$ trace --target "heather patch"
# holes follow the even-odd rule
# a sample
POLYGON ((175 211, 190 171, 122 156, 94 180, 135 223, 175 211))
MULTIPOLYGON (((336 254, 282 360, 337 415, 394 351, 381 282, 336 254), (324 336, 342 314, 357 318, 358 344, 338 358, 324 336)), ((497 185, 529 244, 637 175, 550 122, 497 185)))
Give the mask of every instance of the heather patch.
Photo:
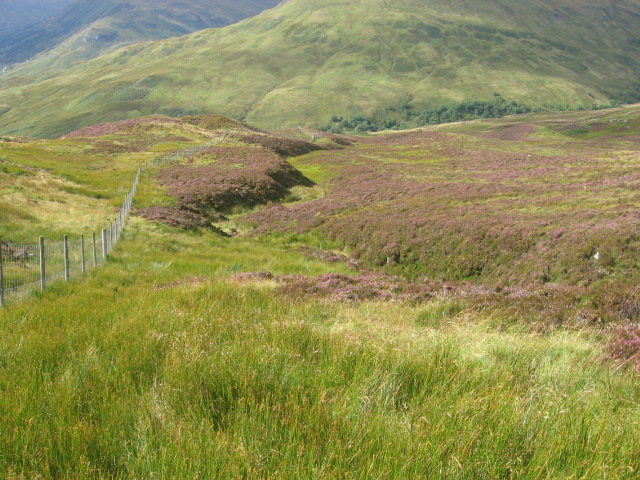
POLYGON ((172 227, 188 230, 196 230, 201 228, 220 231, 213 226, 213 222, 225 220, 224 215, 213 212, 207 212, 207 216, 186 209, 174 206, 152 206, 134 210, 134 214, 152 221, 163 223, 172 227))
POLYGON ((279 136, 300 141, 312 143, 315 146, 325 150, 330 150, 341 149, 355 145, 361 137, 357 137, 345 135, 338 135, 312 128, 306 128, 298 127, 273 131, 272 133, 277 133, 279 136))
POLYGON ((328 298, 335 300, 352 300, 357 301, 377 299, 376 300, 422 301, 431 298, 433 294, 428 285, 421 285, 409 282, 397 277, 373 272, 369 272, 354 276, 334 274, 326 274, 314 278, 298 275, 277 277, 277 280, 283 284, 280 289, 281 293, 295 297, 302 297, 306 296, 328 298))
POLYGON ((235 146, 233 147, 213 147, 197 152, 186 159, 187 165, 174 166, 160 170, 157 175, 158 182, 167 188, 167 194, 175 199, 175 204, 169 207, 154 207, 140 211, 142 216, 174 226, 190 229, 205 227, 211 229, 211 223, 224 220, 224 215, 236 207, 246 207, 279 200, 286 196, 290 188, 296 185, 313 185, 301 173, 284 160, 271 152, 258 147, 235 146))
POLYGON ((409 282, 399 277, 373 272, 367 272, 357 275, 326 274, 315 277, 311 277, 303 275, 274 275, 269 272, 249 272, 233 275, 231 279, 242 282, 250 281, 273 280, 279 284, 278 292, 296 298, 310 297, 323 298, 339 301, 343 300, 356 301, 372 300, 393 301, 425 301, 434 295, 434 286, 409 282))
MULTIPOLYGON (((528 118, 503 127, 488 122, 469 127, 457 126, 450 128, 457 133, 425 130, 361 139, 356 146, 342 151, 316 152, 294 162, 303 171, 315 172, 318 168, 335 173, 323 185, 327 193, 324 197, 291 205, 270 207, 245 217, 257 234, 316 231, 349 249, 354 257, 369 266, 383 267, 390 273, 452 281, 472 280, 498 286, 557 284, 583 286, 620 279, 630 281, 639 274, 636 260, 640 254, 639 176, 636 163, 637 153, 632 144, 624 143, 611 150, 611 141, 585 142, 564 139, 559 136, 531 138, 538 125, 528 118), (493 132, 478 136, 476 131, 487 130, 487 124, 493 132)), ((543 118, 540 124, 553 127, 552 121, 543 118)))
POLYGON ((520 141, 526 140, 536 131, 536 127, 531 125, 508 125, 499 130, 481 135, 485 138, 488 138, 501 140, 520 141))
POLYGON ((609 342, 607 348, 607 358, 613 361, 629 365, 640 373, 640 324, 636 323, 619 326, 613 329, 609 336, 609 342))
POLYGON ((69 133, 61 137, 62 139, 81 137, 98 137, 110 135, 126 133, 127 134, 148 132, 155 129, 159 126, 174 125, 179 125, 183 122, 179 119, 156 115, 124 120, 116 122, 98 124, 80 129, 69 133))
POLYGON ((331 194, 326 197, 290 206, 274 205, 245 217, 246 221, 256 225, 255 233, 281 232, 292 230, 299 232, 306 231, 322 225, 343 213, 381 202, 389 201, 401 196, 412 197, 419 191, 420 185, 413 181, 391 172, 380 172, 361 166, 353 166, 345 169, 330 181, 331 194))
POLYGON ((246 132, 231 134, 230 136, 247 144, 258 145, 282 157, 290 157, 302 155, 313 151, 323 149, 320 146, 307 142, 299 140, 286 138, 269 134, 264 134, 257 132, 250 133, 246 132))
POLYGON ((211 114, 209 115, 202 115, 184 116, 180 118, 180 121, 193 125, 209 130, 218 131, 225 131, 235 129, 243 129, 253 131, 260 131, 252 127, 239 121, 221 115, 211 114))
MULTIPOLYGON (((542 332, 562 327, 578 329, 623 321, 638 321, 640 317, 640 298, 634 287, 620 284, 585 287, 562 285, 540 285, 501 287, 482 285, 468 281, 460 282, 450 282, 425 278, 413 281, 401 277, 364 269, 356 265, 357 275, 327 274, 316 277, 301 275, 275 275, 268 271, 246 272, 233 275, 231 279, 243 283, 270 280, 277 284, 279 293, 295 298, 321 298, 337 301, 345 300, 354 301, 376 300, 398 302, 423 303, 435 299, 446 301, 448 306, 455 305, 456 314, 466 312, 493 318, 499 323, 527 325, 530 329, 542 332)), ((332 257, 330 252, 325 252, 326 257, 336 262, 345 262, 340 256, 332 257)), ((308 251, 298 250, 308 256, 308 251)))

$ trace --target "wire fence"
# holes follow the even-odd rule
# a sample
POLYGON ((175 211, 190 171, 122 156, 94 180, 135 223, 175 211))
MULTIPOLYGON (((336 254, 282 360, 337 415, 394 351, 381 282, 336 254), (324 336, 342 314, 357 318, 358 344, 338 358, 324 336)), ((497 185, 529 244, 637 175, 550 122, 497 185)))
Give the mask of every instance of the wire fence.
POLYGON ((73 239, 65 235, 62 241, 52 242, 40 237, 38 244, 24 244, 0 243, 0 307, 4 306, 9 299, 20 298, 28 295, 35 290, 45 290, 49 282, 57 280, 68 281, 104 263, 122 235, 133 201, 140 177, 141 169, 139 168, 132 186, 114 220, 104 229, 89 236, 81 235, 73 239))
POLYGON ((124 203, 117 216, 107 227, 100 232, 74 238, 65 235, 62 241, 49 241, 41 236, 37 244, 0 243, 0 307, 4 307, 9 299, 25 297, 37 290, 44 291, 49 282, 57 280, 68 281, 104 263, 120 238, 125 226, 142 171, 147 171, 151 169, 181 162, 184 158, 205 150, 225 140, 228 132, 224 132, 220 137, 206 144, 179 150, 158 157, 139 166, 131 191, 125 196, 124 203))

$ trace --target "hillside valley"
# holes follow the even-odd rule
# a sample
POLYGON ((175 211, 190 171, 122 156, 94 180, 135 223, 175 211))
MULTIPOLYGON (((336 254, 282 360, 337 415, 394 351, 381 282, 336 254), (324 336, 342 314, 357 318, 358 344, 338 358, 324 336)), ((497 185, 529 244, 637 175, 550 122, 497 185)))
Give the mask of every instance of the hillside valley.
POLYGON ((617 2, 538 0, 524 3, 507 0, 488 2, 384 1, 292 0, 245 21, 220 29, 205 30, 183 37, 136 45, 64 68, 41 68, 30 61, 3 76, 0 92, 0 132, 52 138, 91 124, 152 114, 179 115, 222 113, 267 128, 326 124, 333 116, 368 115, 383 121, 403 118, 404 112, 416 112, 466 101, 491 100, 497 93, 508 102, 517 101, 533 109, 552 110, 594 106, 637 101, 640 63, 637 54, 640 8, 637 0, 617 2))
POLYGON ((640 58, 640 0, 283 0, 23 0, 0 1, 0 479, 431 480, 638 480, 640 476, 640 58))

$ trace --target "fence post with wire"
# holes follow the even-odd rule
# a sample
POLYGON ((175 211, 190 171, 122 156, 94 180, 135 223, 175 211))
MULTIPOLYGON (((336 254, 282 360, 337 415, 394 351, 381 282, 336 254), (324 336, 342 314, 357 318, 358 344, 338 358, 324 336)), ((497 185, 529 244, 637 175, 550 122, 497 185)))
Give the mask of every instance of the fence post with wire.
POLYGON ((101 230, 101 234, 92 233, 90 249, 92 261, 87 261, 85 235, 64 235, 60 241, 52 241, 41 236, 38 242, 33 244, 0 243, 0 308, 5 306, 8 300, 24 297, 37 290, 45 290, 50 281, 60 280, 69 281, 104 263, 117 242, 121 238, 133 201, 142 169, 138 168, 134 182, 114 220, 110 222, 108 227, 101 230))

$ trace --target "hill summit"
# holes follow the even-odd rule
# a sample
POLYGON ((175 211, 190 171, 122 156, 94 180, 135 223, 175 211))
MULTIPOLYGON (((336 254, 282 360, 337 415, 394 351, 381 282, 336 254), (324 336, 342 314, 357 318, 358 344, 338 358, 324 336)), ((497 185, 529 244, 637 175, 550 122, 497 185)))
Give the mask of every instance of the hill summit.
POLYGON ((640 64, 636 49, 640 42, 640 2, 636 0, 605 1, 597 0, 468 1, 406 0, 291 0, 244 22, 220 29, 205 30, 183 37, 132 46, 58 72, 51 78, 36 81, 17 70, 4 78, 0 98, 0 132, 47 136, 58 135, 94 123, 158 113, 174 116, 216 112, 243 119, 261 127, 280 127, 327 122, 333 115, 380 115, 432 108, 464 101, 489 99, 499 93, 504 99, 542 108, 590 106, 637 99, 640 64))

